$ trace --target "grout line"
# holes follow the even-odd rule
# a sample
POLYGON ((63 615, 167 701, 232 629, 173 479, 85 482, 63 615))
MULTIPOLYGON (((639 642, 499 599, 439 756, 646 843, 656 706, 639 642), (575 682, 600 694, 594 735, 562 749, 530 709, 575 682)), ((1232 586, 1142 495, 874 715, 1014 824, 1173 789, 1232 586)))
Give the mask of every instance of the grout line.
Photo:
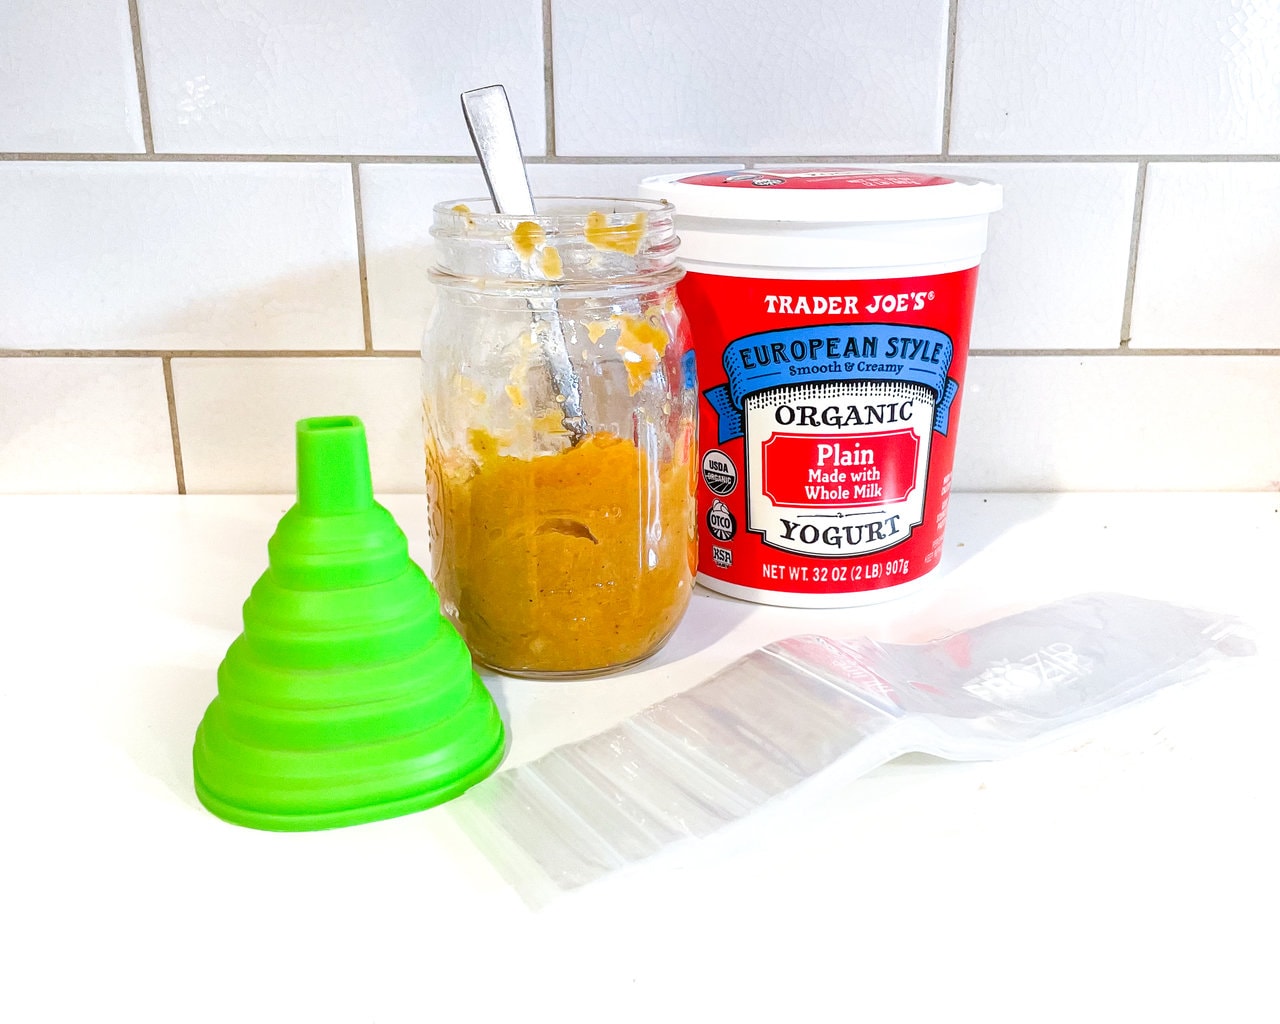
POLYGON ((1148 164, 1142 161, 1138 168, 1137 174, 1129 256, 1126 275, 1126 284, 1123 305, 1119 346, 1123 349, 1128 349, 1131 339, 1131 323, 1143 210, 1144 206, 1148 164))
POLYGON ((373 346, 368 281, 367 260, 363 216, 362 197, 358 164, 352 163, 351 167, 358 269, 365 351, 372 352, 373 346))
POLYGON ((1111 348, 1050 348, 1028 349, 973 348, 969 350, 969 356, 998 357, 1026 356, 1035 358, 1061 356, 1074 357, 1116 357, 1131 358, 1185 356, 1220 356, 1241 357, 1280 356, 1280 348, 1131 348, 1126 346, 1111 348))
MULTIPOLYGON (((140 162, 315 163, 351 163, 437 165, 475 164, 475 155, 313 154, 215 153, 169 153, 0 152, 0 162, 140 162)), ((526 157, 527 163, 608 164, 712 164, 829 163, 852 160, 869 163, 938 163, 940 158, 937 152, 898 154, 755 154, 748 156, 729 154, 661 155, 554 155, 526 157)), ((1082 163, 1280 163, 1280 153, 1143 154, 1135 153, 1075 154, 948 154, 944 158, 950 163, 1043 163, 1047 164, 1082 163)))
POLYGON ((1112 357, 1131 358, 1185 356, 1203 357, 1212 356, 1245 357, 1280 356, 1280 348, 1132 348, 1125 345, 1112 348, 1012 349, 984 349, 974 348, 969 351, 969 356, 998 357, 1024 356, 1036 358, 1062 356, 1075 358, 1088 357, 1112 357))
POLYGON ((146 155, 155 155, 152 126, 141 36, 140 21, 137 0, 128 0, 128 8, 130 23, 142 128, 146 155))
MULTIPOLYGON (((91 350, 69 349, 0 349, 0 358, 71 358, 78 359, 111 358, 207 359, 352 358, 418 358, 421 354, 419 349, 267 350, 91 350)), ((971 348, 968 355, 990 357, 1049 357, 1058 356, 1083 357, 1214 356, 1245 357, 1280 357, 1280 348, 1144 348, 1117 347, 1113 348, 1045 348, 1031 349, 971 348)))
POLYGON ((281 163, 320 163, 333 164, 370 163, 409 164, 463 164, 476 162, 475 155, 427 155, 299 153, 281 154, 224 152, 220 153, 170 152, 148 153, 17 152, 0 152, 0 162, 138 162, 143 163, 162 162, 281 163))
POLYGON ((151 349, 123 350, 35 349, 0 349, 0 358, 47 358, 52 357, 85 358, 177 358, 187 359, 208 358, 391 358, 417 357, 421 354, 419 350, 381 350, 351 349, 311 350, 173 350, 151 349))
POLYGON ((186 486, 177 415, 175 390, 170 357, 166 356, 161 359, 170 424, 172 445, 178 494, 186 494, 186 486))
POLYGON ((943 104, 943 116, 940 153, 944 159, 949 155, 951 130, 958 13, 958 0, 950 0, 949 6, 943 104))
POLYGON ((555 109, 554 84, 552 18, 552 0, 542 0, 542 35, 544 66, 545 147, 547 156, 555 158, 556 154, 555 109))

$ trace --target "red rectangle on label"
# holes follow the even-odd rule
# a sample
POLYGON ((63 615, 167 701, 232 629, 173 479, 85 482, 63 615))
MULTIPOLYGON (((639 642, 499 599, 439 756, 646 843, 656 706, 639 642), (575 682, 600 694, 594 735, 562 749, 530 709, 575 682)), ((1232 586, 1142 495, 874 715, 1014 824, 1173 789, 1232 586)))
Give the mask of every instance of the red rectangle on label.
POLYGON ((913 431, 901 430, 857 435, 775 433, 762 445, 763 493, 777 506, 799 508, 839 508, 872 507, 903 500, 916 487, 915 472, 919 440, 913 431))

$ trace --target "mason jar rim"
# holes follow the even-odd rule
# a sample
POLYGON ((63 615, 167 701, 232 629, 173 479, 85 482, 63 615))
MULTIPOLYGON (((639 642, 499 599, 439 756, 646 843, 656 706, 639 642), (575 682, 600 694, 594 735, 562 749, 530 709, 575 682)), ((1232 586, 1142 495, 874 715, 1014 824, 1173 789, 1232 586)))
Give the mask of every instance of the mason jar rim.
POLYGON ((534 196, 535 213, 496 213, 491 197, 468 197, 440 201, 433 206, 434 219, 431 234, 437 237, 456 237, 467 236, 485 238, 505 235, 522 222, 534 222, 551 234, 572 234, 586 230, 588 216, 603 213, 607 222, 620 217, 634 218, 638 214, 646 215, 645 234, 673 226, 675 207, 668 200, 624 197, 569 195, 534 196))

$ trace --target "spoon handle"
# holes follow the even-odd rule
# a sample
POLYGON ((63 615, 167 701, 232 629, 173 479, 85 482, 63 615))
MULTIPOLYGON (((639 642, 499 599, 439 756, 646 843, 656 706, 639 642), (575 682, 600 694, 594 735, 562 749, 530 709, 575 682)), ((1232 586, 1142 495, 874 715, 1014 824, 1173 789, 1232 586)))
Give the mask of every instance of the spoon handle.
MULTIPOLYGON (((503 85, 492 85, 461 93, 461 102, 469 131, 497 213, 518 216, 535 216, 535 208, 508 99, 503 85)), ((552 382, 560 399, 564 426, 575 445, 591 431, 582 410, 581 382, 569 356, 563 324, 556 303, 555 288, 551 285, 552 297, 527 300, 536 325, 552 382)))
POLYGON ((506 92, 501 84, 462 92, 461 100, 467 125, 497 212, 503 214, 532 215, 535 209, 524 165, 523 157, 506 92))

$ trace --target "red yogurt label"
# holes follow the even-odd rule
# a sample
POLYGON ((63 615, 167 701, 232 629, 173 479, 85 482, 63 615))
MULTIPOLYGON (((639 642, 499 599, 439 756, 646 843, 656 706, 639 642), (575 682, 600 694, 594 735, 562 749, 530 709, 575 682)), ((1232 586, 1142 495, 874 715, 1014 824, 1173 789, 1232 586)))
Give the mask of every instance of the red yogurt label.
POLYGON ((977 267, 946 274, 908 278, 845 281, 744 278, 688 272, 678 289, 694 330, 700 397, 699 570, 705 577, 746 588, 782 594, 835 595, 879 590, 915 580, 937 566, 941 553, 977 275, 977 267))

